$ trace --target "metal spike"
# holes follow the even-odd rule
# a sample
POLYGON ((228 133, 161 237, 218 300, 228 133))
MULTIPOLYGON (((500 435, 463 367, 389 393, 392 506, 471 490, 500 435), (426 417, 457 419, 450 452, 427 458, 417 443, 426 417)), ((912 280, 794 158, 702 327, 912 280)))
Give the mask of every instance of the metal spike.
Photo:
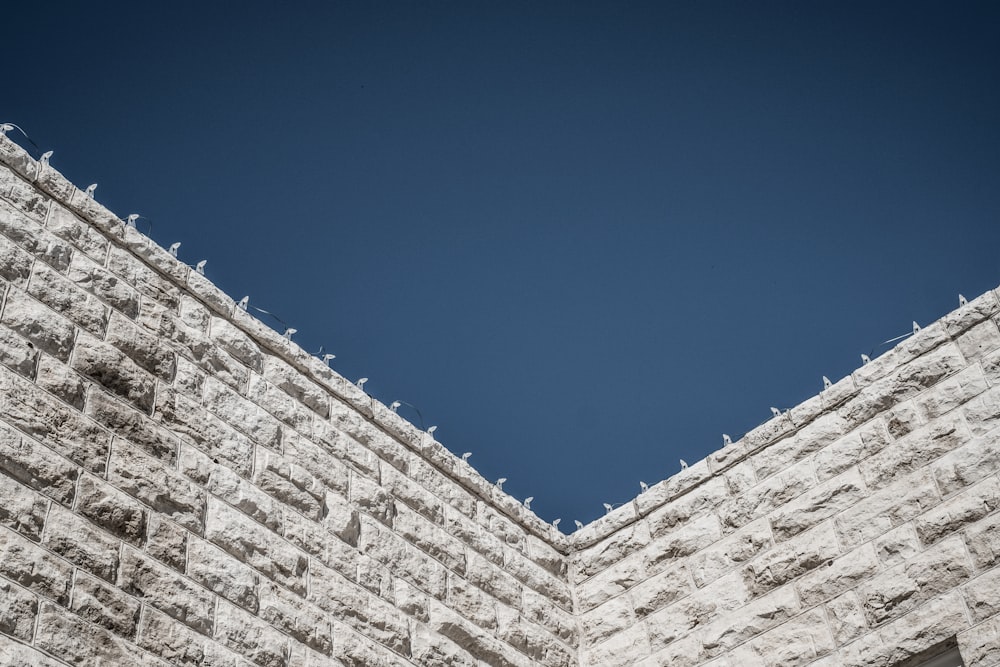
POLYGON ((533 495, 532 497, 527 497, 523 502, 523 506, 527 509, 531 510, 531 504, 534 499, 533 495))
POLYGON ((133 228, 136 228, 136 222, 140 215, 135 213, 127 215, 126 222, 126 226, 133 228))
POLYGON ((181 242, 176 242, 171 244, 168 249, 168 253, 175 258, 179 257, 178 256, 178 251, 180 246, 182 245, 181 242))
POLYGON ((297 329, 289 327, 284 331, 283 336, 287 341, 291 341, 292 336, 297 333, 297 329))
POLYGON ((207 260, 201 260, 195 265, 195 269, 197 273, 201 275, 205 275, 205 267, 207 263, 207 260))
POLYGON ((912 323, 913 331, 913 333, 916 334, 921 330, 921 328, 914 320, 912 323))
POLYGON ((832 385, 832 383, 827 376, 822 376, 822 378, 824 390, 829 389, 832 385))
POLYGON ((606 513, 609 513, 614 509, 612 505, 608 503, 603 503, 603 505, 606 511, 606 513))
POLYGON ((237 305, 241 310, 246 311, 248 310, 249 299, 250 297, 248 295, 241 298, 237 303, 237 305))
POLYGON ((95 192, 98 185, 96 182, 86 187, 85 191, 85 195, 91 199, 95 199, 95 192))
POLYGON ((50 150, 43 153, 40 158, 39 163, 44 167, 48 167, 50 164, 50 159, 54 152, 50 150))
POLYGON ((779 417, 781 416, 781 412, 778 408, 774 407, 770 407, 770 411, 771 411, 773 417, 779 417))
POLYGON ((401 405, 400 401, 397 400, 392 402, 389 406, 390 410, 395 413, 401 405))
POLYGON ((732 441, 731 437, 727 434, 723 434, 723 447, 727 446, 732 445, 732 441))
POLYGON ((959 294, 959 305, 962 306, 966 305, 969 301, 961 294, 959 294))
POLYGON ((864 354, 861 354, 862 364, 866 365, 872 362, 869 356, 864 354))

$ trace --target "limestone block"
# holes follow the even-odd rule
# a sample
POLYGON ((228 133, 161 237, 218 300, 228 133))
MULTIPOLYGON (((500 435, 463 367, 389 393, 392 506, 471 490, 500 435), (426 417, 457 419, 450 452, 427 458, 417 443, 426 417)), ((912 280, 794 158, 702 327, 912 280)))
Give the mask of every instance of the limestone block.
POLYGON ((778 545, 754 558, 742 571, 744 582, 752 595, 757 596, 780 586, 808 572, 825 565, 839 555, 840 551, 832 523, 828 522, 778 545))
POLYGON ((545 595, 557 605, 568 611, 573 609, 572 596, 567 582, 550 574, 547 570, 539 566, 519 552, 508 548, 505 553, 504 569, 512 574, 527 586, 545 595))
POLYGON ((68 361, 74 342, 75 332, 74 325, 68 320, 19 289, 13 288, 9 291, 3 310, 2 324, 29 340, 41 350, 64 362, 68 361))
POLYGON ((731 656, 732 663, 747 667, 794 667, 811 663, 814 659, 832 652, 835 648, 834 640, 823 613, 819 610, 813 610, 800 615, 746 643, 735 650, 731 656))
POLYGON ((954 375, 943 380, 929 390, 917 396, 914 400, 920 411, 928 421, 934 419, 967 402, 987 389, 988 383, 981 367, 977 364, 973 364, 954 375))
POLYGON ((849 591, 825 603, 825 607, 827 611, 831 630, 837 645, 841 646, 868 631, 868 627, 860 601, 854 591, 849 591))
POLYGON ((249 565, 269 578, 302 595, 306 590, 305 578, 308 558, 265 527, 220 501, 210 497, 205 537, 241 561, 249 565))
POLYGON ((85 194, 85 192, 77 189, 73 194, 70 201, 61 200, 62 204, 67 205, 70 209, 105 235, 117 239, 122 239, 124 223, 114 214, 105 207, 101 203, 85 194))
POLYGON ((56 202, 52 202, 49 209, 45 225, 48 230, 56 236, 69 242, 91 258, 99 262, 103 261, 107 253, 109 243, 108 239, 63 206, 56 202))
POLYGON ((0 365, 0 411, 6 423, 50 446, 54 450, 87 469, 96 472, 103 472, 106 465, 110 436, 98 426, 64 404, 4 367, 0 365))
POLYGON ((85 412, 88 417, 116 435, 139 447, 160 461, 171 462, 177 459, 178 441, 172 434, 131 405, 117 399, 103 391, 95 389, 89 394, 85 412))
POLYGON ((210 335, 213 341, 234 357, 259 373, 263 371, 263 356, 259 347, 248 335, 225 319, 217 317, 212 317, 210 327, 210 335))
MULTIPOLYGON (((577 610, 582 611, 587 611, 602 603, 647 580, 644 563, 640 553, 622 560, 576 586, 575 591, 577 602, 577 610)), ((656 588, 658 584, 654 583, 650 587, 656 588)), ((663 575, 669 577, 669 571, 663 575)))
MULTIPOLYGON (((373 640, 352 631, 349 626, 335 621, 333 625, 334 643, 333 654, 337 656, 343 665, 350 667, 409 667, 411 663, 401 656, 373 640)), ((494 664, 505 665, 515 664, 506 660, 494 664)))
POLYGON ((576 664, 575 649, 572 654, 559 642, 543 630, 525 622, 520 614, 502 607, 497 632, 497 636, 529 659, 532 664, 547 667, 569 667, 576 664))
POLYGON ((106 341, 121 351, 146 371, 167 382, 173 381, 175 372, 175 353, 169 348, 160 342, 159 338, 143 327, 131 321, 117 311, 112 311, 109 322, 106 341))
POLYGON ((50 195, 58 201, 69 201, 76 189, 74 185, 58 171, 54 169, 49 165, 42 163, 38 163, 38 170, 34 185, 37 188, 50 195))
POLYGON ((883 564, 888 566, 897 564, 908 559, 922 548, 913 523, 909 522, 889 531, 878 537, 873 542, 879 559, 883 564))
POLYGON ((129 318, 134 320, 138 316, 139 310, 139 293, 119 277, 80 253, 76 253, 69 264, 66 274, 67 278, 77 285, 95 296, 129 318))
POLYGON ((1000 310, 1000 306, 995 293, 991 290, 944 316, 941 321, 950 336, 954 337, 971 328, 977 323, 996 315, 1000 310))
POLYGON ((940 499, 932 481, 929 471, 925 469, 905 476, 840 513, 835 519, 838 535, 846 547, 854 547, 861 543, 879 536, 915 517, 938 503, 940 499))
POLYGON ((323 610, 305 601, 271 582, 264 581, 260 589, 260 602, 259 617, 274 627, 301 643, 321 653, 329 655, 332 649, 332 627, 323 610))
POLYGON ((856 590, 869 624, 875 625, 899 616, 928 599, 957 587, 972 577, 972 566, 961 538, 955 537, 941 542, 907 561, 879 574, 858 586, 856 590))
MULTIPOLYGON (((757 485, 758 481, 753 465, 752 461, 748 459, 734 466, 725 472, 724 474, 729 490, 730 495, 735 496, 742 494, 757 485)), ((639 496, 645 495, 644 493, 639 496)))
POLYGON ((739 565, 744 563, 771 546, 773 542, 769 523, 763 518, 746 525, 736 532, 692 555, 688 561, 692 578, 697 586, 702 587, 739 565))
POLYGON ((240 395, 214 377, 207 377, 204 384, 204 404, 223 420, 246 434, 253 440, 259 444, 278 450, 280 446, 281 429, 280 423, 263 409, 240 395))
POLYGON ((33 262, 33 257, 12 241, 0 234, 0 277, 19 287, 24 287, 27 283, 30 275, 33 262))
POLYGON ((498 565, 503 565, 505 544, 502 540, 481 524, 470 519, 467 515, 448 505, 443 505, 444 521, 443 526, 445 530, 465 544, 492 562, 498 565))
POLYGON ((5 525, 37 542, 40 539, 48 507, 48 501, 40 495, 25 488, 15 480, 0 474, 0 525, 5 525))
POLYGON ((688 493, 675 499, 649 515, 647 521, 652 534, 659 535, 695 516, 718 507, 729 495, 729 489, 725 479, 719 475, 708 480, 688 493))
POLYGON ((203 634, 208 634, 212 632, 215 601, 211 594, 167 567, 133 549, 126 547, 122 551, 121 569, 118 582, 121 589, 203 634))
POLYGON ((574 554, 574 563, 576 567, 575 577, 573 583, 578 584, 593 575, 598 573, 629 555, 638 551, 647 545, 651 539, 649 529, 646 522, 639 522, 612 535, 595 545, 574 554))
POLYGON ((729 498, 718 510, 724 524, 728 529, 736 529, 782 506, 817 484, 814 464, 810 461, 803 461, 769 478, 740 494, 729 498))
MULTIPOLYGON (((959 370, 965 365, 956 344, 946 343, 908 363, 885 377, 875 381, 863 388, 857 397, 838 410, 840 415, 852 424, 859 424, 930 387, 943 378, 959 370)), ((874 365, 870 364, 855 372, 856 381, 862 370, 874 365)), ((927 327, 922 332, 927 331, 932 327, 927 327)), ((895 349, 905 348, 905 344, 895 349)))
POLYGON ((460 575, 465 574, 465 546, 446 532, 406 506, 402 505, 394 505, 394 516, 392 520, 392 528, 398 535, 434 558, 453 571, 460 575))
MULTIPOLYGON (((899 438, 913 431, 927 423, 927 418, 923 410, 919 408, 918 401, 920 395, 914 398, 903 402, 897 405, 883 414, 887 429, 892 438, 899 438)), ((933 393, 934 389, 928 391, 933 393)))
POLYGON ((484 592, 461 577, 450 577, 447 596, 445 602, 452 609, 480 627, 491 631, 497 629, 497 603, 484 592))
POLYGON ((0 663, 9 667, 63 667, 64 663, 59 662, 30 647, 15 642, 0 634, 0 663))
POLYGON ((228 649, 154 609, 147 606, 142 615, 139 626, 138 645, 173 665, 196 665, 208 667, 252 667, 250 663, 228 649))
MULTIPOLYGON (((14 637, 24 641, 30 642, 33 634, 38 606, 38 598, 26 590, 7 581, 0 579, 0 633, 14 637)), ((0 639, 0 660, 4 658, 2 638, 0 639)), ((10 665, 8 661, 0 664, 10 665)))
POLYGON ((30 380, 34 378, 39 352, 32 343, 5 328, 0 327, 0 362, 16 373, 30 380))
MULTIPOLYGON (((645 622, 652 650, 657 651, 679 640, 690 632, 702 629, 711 621, 729 616, 736 610, 744 608, 751 596, 738 571, 719 579, 702 589, 695 590, 690 596, 682 598, 647 616, 645 622)), ((638 599, 639 604, 649 604, 645 600, 638 599)))
POLYGON ((35 646, 61 659, 74 664, 101 665, 133 665, 145 667, 166 667, 166 663, 136 650, 134 646, 106 629, 95 626, 75 615, 60 609, 49 603, 44 603, 40 610, 35 639, 35 646))
POLYGON ((70 609, 79 616, 109 630, 117 635, 130 639, 135 637, 139 619, 140 605, 138 601, 112 586, 81 572, 76 575, 70 609))
MULTIPOLYGON (((418 484, 414 482, 392 466, 385 466, 381 471, 381 484, 389 494, 419 513, 432 522, 439 524, 443 523, 443 506, 441 500, 418 484)), ((541 553, 543 548, 539 547, 541 553)))
MULTIPOLYGON (((337 451, 327 451, 321 444, 302 437, 285 428, 282 439, 284 457, 276 457, 265 451, 258 450, 259 456, 264 457, 263 468, 290 482, 295 488, 286 490, 290 497, 274 496, 285 502, 302 507, 310 506, 311 502, 304 498, 294 502, 293 496, 302 493, 310 494, 318 501, 320 497, 316 495, 322 486, 334 491, 343 496, 348 496, 349 471, 340 458, 337 451)), ((273 481, 265 482, 266 475, 257 480, 259 485, 271 484, 277 493, 277 483, 273 481)), ((377 475, 378 467, 376 462, 373 467, 377 475)), ((359 450, 364 449, 355 443, 359 450)))
POLYGON ((0 233, 23 248, 30 254, 49 265, 57 271, 64 272, 70 264, 73 253, 72 246, 43 228, 39 222, 26 217, 5 201, 0 200, 0 233))
POLYGON ((83 410, 85 403, 88 385, 83 382, 80 377, 67 366, 45 354, 40 354, 37 368, 35 381, 38 386, 64 401, 77 410, 83 410))
POLYGON ((1000 618, 993 618, 985 622, 977 625, 958 634, 958 644, 964 663, 967 667, 992 667, 997 664, 996 660, 1000 652, 1000 618))
POLYGON ((363 475, 356 473, 351 473, 350 490, 350 501, 363 512, 387 526, 392 527, 397 511, 393 498, 375 481, 363 475))
MULTIPOLYGON (((204 491, 158 459, 154 459, 120 441, 115 442, 109 464, 108 479, 113 485, 146 504, 158 513, 173 520, 192 531, 200 534, 203 528, 206 505, 206 495, 204 491)), ((235 473, 225 469, 232 477, 236 477, 235 473)))
POLYGON ((646 580, 632 588, 628 596, 632 603, 636 617, 641 619, 673 602, 690 594, 692 590, 691 577, 687 569, 683 564, 675 568, 666 570, 646 580))
POLYGON ((283 391, 291 397, 305 405, 324 418, 330 417, 330 398, 327 391, 309 380, 301 373, 279 358, 273 356, 269 356, 264 359, 263 375, 264 379, 283 391))
POLYGON ((920 360, 926 363, 928 353, 940 347, 948 341, 949 334, 946 328, 940 323, 935 323, 922 328, 919 335, 911 336, 905 339, 894 347, 878 357, 874 361, 855 370, 853 374, 856 383, 860 386, 865 387, 886 376, 890 376, 923 356, 920 360))
POLYGON ((248 396, 251 401, 281 421, 296 429, 299 433, 308 437, 312 432, 311 427, 314 414, 300 403, 258 375, 251 374, 249 383, 248 396))
MULTIPOLYGON (((397 608, 415 619, 425 622, 429 620, 428 599, 421 591, 404 580, 397 578, 392 579, 392 595, 391 600, 397 608)), ((548 606, 543 600, 542 605, 548 606)))
POLYGON ((203 275, 193 270, 188 271, 186 288, 212 310, 220 314, 231 314, 236 307, 235 301, 203 275))
POLYGON ((196 403, 165 387, 161 387, 157 394, 156 409, 154 417, 174 433, 190 443, 194 444, 211 457, 223 461, 243 477, 249 477, 252 465, 253 445, 249 439, 203 409, 196 403))
POLYGON ((850 469, 807 492, 772 513, 769 517, 775 542, 787 539, 839 513, 867 495, 865 486, 857 469, 850 469))
POLYGON ((176 371, 174 381, 174 386, 176 390, 189 397, 196 399, 201 397, 205 379, 208 375, 196 366, 195 364, 182 356, 178 356, 176 360, 176 371))
POLYGON ((1000 350, 996 350, 986 354, 981 359, 981 364, 988 381, 992 388, 1000 384, 1000 350))
POLYGON ((638 658, 645 657, 651 653, 650 641, 645 627, 641 624, 637 624, 625 631, 614 635, 605 642, 581 652, 581 664, 590 667, 624 667, 631 664, 638 658))
POLYGON ((253 570, 220 549, 202 540, 192 537, 189 542, 187 573, 196 582, 207 589, 240 606, 253 613, 259 610, 259 598, 260 578, 253 570))
POLYGON ((50 200, 31 185, 18 178, 9 176, 4 169, 3 176, 3 184, 9 186, 8 190, 1 196, 16 209, 22 212, 37 223, 44 221, 50 200))
POLYGON ((512 576, 500 570, 490 562, 476 554, 469 554, 467 566, 467 580, 474 584, 500 601, 516 609, 521 607, 522 585, 512 576))
POLYGON ((106 483, 85 473, 81 478, 78 487, 76 510, 92 522, 133 545, 141 546, 145 541, 147 522, 147 510, 129 496, 106 483))
POLYGON ((180 319, 187 326, 202 332, 207 332, 212 318, 211 312, 197 300, 189 296, 182 294, 180 299, 179 308, 180 319))
POLYGON ((839 653, 843 667, 869 667, 873 665, 894 665, 910 657, 918 654, 953 637, 969 626, 958 590, 929 601, 915 610, 862 637, 857 641, 844 647, 839 653))
POLYGON ((1000 563, 1000 514, 994 513, 967 528, 965 532, 967 545, 977 569, 984 569, 1000 563))
MULTIPOLYGON (((974 435, 981 436, 1000 427, 1000 384, 981 394, 964 405, 961 410, 965 417, 969 427, 974 435)), ((987 373, 992 372, 987 367, 987 373)))
POLYGON ((289 658, 290 646, 287 638, 262 620, 237 607, 221 600, 218 606, 214 639, 224 644, 234 651, 246 657, 261 667, 287 667, 289 658))
POLYGON ((706 649, 710 654, 729 649, 762 633, 776 626, 795 615, 800 607, 792 587, 787 586, 778 589, 725 616, 708 624, 703 630, 703 642, 706 649))
POLYGON ((443 638, 422 624, 417 624, 411 635, 411 647, 412 657, 416 664, 425 665, 445 665, 459 667, 477 667, 482 664, 455 644, 443 638))
MULTIPOLYGON (((389 465, 383 468, 393 467, 405 474, 409 473, 409 464, 413 456, 412 452, 403 446, 395 439, 367 420, 360 420, 356 423, 352 423, 350 427, 344 426, 345 432, 366 448, 373 452, 376 456, 389 465)), ((341 428, 341 422, 332 422, 336 427, 341 428)), ((453 479, 452 484, 456 486, 453 479)))
POLYGON ((1000 478, 990 477, 970 487, 920 516, 914 521, 918 536, 923 544, 930 544, 980 519, 997 509, 1000 504, 1000 478))
POLYGON ((35 264, 26 289, 31 296, 72 321, 83 329, 100 338, 104 336, 108 319, 108 309, 96 298, 78 287, 72 282, 44 264, 35 264))
POLYGON ((850 425, 842 416, 834 412, 819 417, 806 425, 794 434, 771 445, 755 454, 752 458, 758 479, 764 479, 790 467, 807 456, 831 444, 850 430, 850 425))
POLYGON ((65 606, 69 601, 70 590, 73 571, 73 567, 18 534, 3 529, 0 533, 0 575, 32 591, 40 594, 65 606))
POLYGON ((971 439, 969 428, 956 412, 935 421, 924 427, 913 432, 881 450, 860 464, 860 469, 868 487, 873 489, 883 487, 891 483, 901 475, 921 467, 945 454, 971 439))
POLYGON ((156 380, 114 347, 88 335, 81 333, 77 340, 71 364, 76 371, 99 384, 121 398, 131 403, 147 414, 152 412, 156 380))
POLYGON ((1000 470, 1000 448, 996 444, 1000 436, 1000 430, 972 439, 939 459, 932 466, 934 475, 939 487, 946 496, 1000 470))
POLYGON ((188 541, 188 533, 184 529, 154 513, 150 517, 146 549, 146 553, 181 573, 185 573, 188 541))
POLYGON ((872 543, 866 543, 860 547, 843 555, 818 566, 817 568, 801 577, 795 586, 803 605, 810 606, 827 600, 845 591, 855 588, 858 584, 876 573, 881 565, 872 543))
MULTIPOLYGON (((646 658, 634 663, 634 667, 691 667, 704 664, 713 667, 712 663, 704 663, 708 656, 698 635, 688 635, 677 640, 646 658)), ((644 654, 640 646, 640 655, 644 654)))
MULTIPOLYGON (((526 535, 523 527, 513 522, 488 503, 479 501, 475 509, 476 520, 501 541, 505 546, 526 554, 526 535)), ((447 478, 435 472, 432 476, 422 463, 415 461, 411 468, 416 479, 425 481, 435 493, 443 491, 448 485, 447 478)), ((450 500, 454 500, 453 496, 450 500)))
POLYGON ((645 569, 651 574, 659 571, 670 564, 673 560, 688 556, 720 540, 722 536, 721 522, 715 514, 707 514, 691 520, 675 529, 653 540, 645 552, 645 569))
POLYGON ((31 158, 30 154, 19 146, 9 138, 5 136, 0 138, 0 161, 9 168, 12 174, 5 174, 6 178, 13 178, 13 174, 17 174, 22 178, 30 182, 34 180, 37 174, 38 163, 31 158))
POLYGON ((657 508, 705 482, 712 475, 707 459, 703 459, 667 479, 652 486, 635 498, 636 508, 640 516, 645 516, 657 508))
POLYGON ((49 550, 85 570, 107 581, 115 581, 119 560, 119 540, 99 530, 83 518, 56 504, 52 508, 47 521, 47 528, 42 544, 49 550))
POLYGON ((891 441, 885 424, 882 419, 874 419, 835 441, 817 452, 815 460, 817 476, 821 482, 846 470, 860 461, 883 449, 891 441))
POLYGON ((1000 569, 994 568, 973 579, 962 588, 967 607, 974 622, 981 622, 1000 614, 1000 569))
POLYGON ((553 635, 569 646, 578 646, 578 624, 575 616, 552 605, 548 599, 532 590, 525 588, 522 594, 522 614, 526 620, 546 629, 553 635))
POLYGON ((180 293, 179 288, 133 255, 126 249, 113 245, 109 249, 107 265, 109 270, 123 279, 125 283, 136 288, 140 293, 167 308, 176 312, 178 308, 180 293))
POLYGON ((0 471, 27 486, 35 489, 61 503, 68 506, 72 504, 75 494, 76 481, 79 469, 49 449, 0 425, 0 471))

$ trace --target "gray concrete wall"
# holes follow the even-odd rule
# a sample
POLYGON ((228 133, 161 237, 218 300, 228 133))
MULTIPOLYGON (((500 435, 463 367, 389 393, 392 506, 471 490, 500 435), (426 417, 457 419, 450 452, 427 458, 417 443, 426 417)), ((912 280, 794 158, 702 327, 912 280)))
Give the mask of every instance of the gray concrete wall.
POLYGON ((0 664, 23 665, 584 665, 817 665, 889 665, 957 643, 968 666, 1000 665, 1000 444, 1000 302, 992 291, 962 307, 843 380, 568 537, 554 530, 423 433, 239 307, 234 300, 4 137, 0 140, 0 664))

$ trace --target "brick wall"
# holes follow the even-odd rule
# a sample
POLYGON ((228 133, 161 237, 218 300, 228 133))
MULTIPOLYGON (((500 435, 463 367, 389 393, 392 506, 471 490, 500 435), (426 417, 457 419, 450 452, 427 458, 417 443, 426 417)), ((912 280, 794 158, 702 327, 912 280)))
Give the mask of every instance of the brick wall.
POLYGON ((470 665, 711 665, 860 665, 886 667, 958 642, 967 666, 1000 665, 1000 444, 1000 303, 990 291, 819 394, 568 537, 557 532, 413 426, 244 311, 227 295, 4 137, 0 142, 0 665, 470 665))

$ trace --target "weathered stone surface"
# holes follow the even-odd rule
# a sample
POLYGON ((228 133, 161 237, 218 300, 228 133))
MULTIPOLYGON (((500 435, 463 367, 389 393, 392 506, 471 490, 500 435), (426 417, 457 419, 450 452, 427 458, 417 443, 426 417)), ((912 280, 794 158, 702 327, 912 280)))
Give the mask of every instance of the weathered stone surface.
POLYGON ((754 637, 794 616, 799 607, 795 594, 789 587, 784 587, 752 602, 739 610, 707 625, 704 630, 703 641, 706 648, 709 652, 732 648, 736 645, 754 637))
POLYGON ((26 293, 18 289, 11 289, 8 294, 0 321, 4 325, 30 341, 41 350, 64 362, 68 361, 74 342, 75 332, 74 325, 67 319, 37 301, 26 293))
POLYGON ((31 296, 72 321, 83 329, 98 337, 104 337, 108 320, 108 309, 98 299, 79 288, 72 282, 44 264, 35 264, 26 290, 31 296))
POLYGON ((73 253, 72 247, 63 240, 42 227, 38 222, 25 216, 5 201, 0 200, 0 233, 20 246, 33 256, 51 266, 58 271, 64 272, 70 264, 73 253))
POLYGON ((971 438, 970 431, 959 415, 950 414, 924 427, 913 432, 865 460, 859 466, 866 484, 870 489, 880 488, 890 484, 901 475, 920 468, 954 449, 971 438))
POLYGON ((48 501, 38 494, 27 489, 11 478, 0 475, 0 525, 5 525, 36 541, 40 538, 48 507, 48 501))
POLYGON ((220 602, 217 615, 217 620, 214 638, 262 667, 285 667, 288 663, 290 647, 287 639, 280 633, 256 617, 239 608, 224 602, 220 602))
POLYGON ((849 508, 866 495, 866 490, 860 476, 856 470, 850 470, 823 483, 771 514, 770 521, 775 542, 787 539, 849 508))
POLYGON ((107 581, 114 581, 118 566, 119 540, 98 529, 83 518, 57 505, 52 507, 47 522, 47 529, 42 544, 49 550, 81 568, 107 581))
POLYGON ((971 487, 945 502, 923 514, 914 521, 919 539, 925 544, 930 544, 993 512, 1000 504, 1000 480, 993 476, 971 487))
POLYGON ((804 461, 733 497, 723 504, 719 511, 725 526, 730 529, 737 528, 776 509, 817 485, 814 467, 810 461, 804 461))
POLYGON ((69 242, 96 261, 102 261, 106 255, 109 243, 108 239, 63 206, 54 202, 49 206, 48 216, 46 220, 46 228, 56 236, 69 242))
POLYGON ((265 582, 261 585, 259 617, 299 642, 324 654, 330 655, 332 648, 332 629, 329 621, 322 609, 305 602, 297 596, 270 582, 265 582))
POLYGON ((217 500, 210 498, 205 537, 241 561, 246 563, 269 578, 301 594, 306 592, 305 576, 308 559, 281 538, 245 515, 217 500))
POLYGON ((210 326, 210 334, 213 340, 231 355, 259 373, 263 371, 263 356, 259 348, 248 335, 229 322, 219 317, 213 317, 210 326))
MULTIPOLYGON (((0 633, 25 641, 30 642, 33 634, 38 605, 38 600, 36 596, 24 589, 0 579, 0 633)), ((2 647, 0 643, 0 660, 4 656, 2 647)), ((8 661, 0 664, 9 665, 8 661)))
POLYGON ((830 627, 834 638, 838 645, 842 645, 867 632, 868 628, 860 601, 854 591, 849 591, 825 603, 825 607, 829 616, 830 627))
POLYGON ((167 382, 173 381, 175 372, 175 353, 166 345, 160 342, 159 338, 149 331, 128 319, 116 311, 112 311, 109 323, 106 340, 149 373, 167 382))
POLYGON ((748 524, 735 533, 698 552, 691 557, 689 566, 693 580, 699 587, 704 586, 735 567, 749 560, 772 545, 772 538, 769 523, 763 519, 748 524))
POLYGON ((94 381, 118 396, 131 403, 147 414, 152 411, 154 398, 155 380, 130 359, 114 347, 82 333, 77 341, 72 360, 71 366, 82 375, 94 381))
POLYGON ((253 570, 220 549, 202 540, 191 538, 189 546, 188 575, 202 586, 255 614, 259 608, 259 593, 260 578, 253 570))
POLYGON ((162 658, 172 665, 216 667, 251 667, 251 663, 228 649, 153 608, 147 606, 142 614, 137 642, 142 648, 162 658))
POLYGON ((70 609, 81 617, 105 628, 118 635, 129 639, 134 638, 139 620, 140 605, 138 601, 124 593, 120 590, 86 574, 78 573, 75 579, 72 600, 70 609))
POLYGON ((22 376, 30 380, 34 378, 39 353, 34 344, 7 329, 0 327, 0 363, 22 376))
POLYGON ((886 532, 923 512, 939 502, 939 496, 928 472, 924 470, 907 476, 903 476, 894 483, 860 501, 837 516, 835 520, 840 538, 846 546, 852 547, 886 532))
POLYGON ((131 254, 128 250, 112 245, 109 251, 107 267, 110 271, 124 279, 127 284, 133 286, 137 291, 169 309, 177 310, 180 292, 177 286, 168 281, 131 254))
POLYGON ((88 417, 116 435, 143 449, 157 459, 170 462, 177 459, 178 440, 133 406, 115 398, 103 391, 94 389, 89 396, 85 412, 88 417))
POLYGON ((993 514, 966 528, 966 541, 970 552, 977 569, 984 569, 1000 563, 1000 515, 993 514))
POLYGON ((732 652, 729 660, 733 663, 750 667, 759 665, 763 667, 793 667, 807 664, 816 658, 831 653, 835 647, 833 636, 827 625, 825 616, 821 611, 815 610, 804 613, 742 645, 732 652))
POLYGON ((0 471, 27 486, 33 488, 67 506, 72 504, 78 475, 78 468, 49 449, 0 425, 0 471))
POLYGON ((88 386, 72 369, 49 356, 42 353, 39 357, 35 380, 37 386, 49 392, 79 411, 84 409, 88 386))
POLYGON ((64 611, 49 603, 44 603, 40 611, 35 641, 35 646, 59 658, 75 664, 100 665, 140 665, 146 667, 165 667, 166 663, 136 650, 133 645, 109 631, 89 623, 74 614, 64 611))
POLYGON ((249 477, 252 468, 253 446, 249 439, 204 410, 196 403, 169 389, 161 388, 157 394, 155 418, 159 418, 161 423, 183 439, 197 446, 204 452, 213 458, 223 461, 243 477, 249 477))
POLYGON ((0 534, 0 576, 64 605, 68 604, 72 578, 72 567, 22 536, 4 529, 0 534))
POLYGON ((210 634, 212 630, 215 602, 212 595, 167 567, 130 548, 126 547, 123 552, 119 582, 121 589, 203 634, 210 634))
POLYGON ((257 443, 278 450, 281 433, 280 423, 261 407, 240 395, 214 377, 207 377, 204 384, 204 404, 222 419, 245 433, 257 443))
POLYGON ((329 393, 312 382, 288 364, 273 356, 269 356, 264 359, 263 375, 266 380, 285 392, 294 399, 309 407, 323 418, 330 417, 329 393))
POLYGON ((156 514, 150 516, 146 548, 146 553, 181 573, 185 573, 188 538, 188 533, 178 525, 164 519, 156 514))
MULTIPOLYGON (((202 533, 206 504, 206 492, 189 481, 160 460, 151 458, 124 443, 116 443, 113 448, 109 464, 108 479, 113 485, 146 504, 159 514, 167 517, 196 533, 202 533)), ((229 472, 234 478, 235 473, 229 472)))
POLYGON ((139 306, 139 293, 117 276, 78 252, 73 257, 66 272, 67 278, 77 285, 94 295, 129 318, 134 319, 138 316, 139 306))
POLYGON ((763 594, 823 565, 837 557, 840 551, 832 525, 828 523, 811 531, 802 534, 758 556, 748 565, 742 569, 742 575, 748 590, 755 596, 763 594))
POLYGON ((15 243, 0 234, 0 277, 20 287, 26 285, 30 276, 33 258, 15 243))
POLYGON ((94 523, 131 544, 141 546, 145 540, 147 523, 147 511, 141 505, 125 494, 108 484, 88 475, 83 475, 78 486, 77 511, 94 523))

